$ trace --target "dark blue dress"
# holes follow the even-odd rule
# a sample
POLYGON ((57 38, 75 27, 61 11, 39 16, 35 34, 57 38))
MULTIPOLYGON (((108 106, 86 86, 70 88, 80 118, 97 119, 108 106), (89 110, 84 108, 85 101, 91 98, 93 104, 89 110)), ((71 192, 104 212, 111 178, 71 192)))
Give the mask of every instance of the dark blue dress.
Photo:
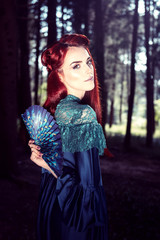
MULTIPOLYGON (((96 125, 92 118, 91 122, 84 122, 84 119, 76 126, 73 132, 72 131, 75 125, 74 119, 80 116, 77 116, 78 112, 81 116, 81 120, 84 115, 84 108, 86 112, 86 105, 82 106, 77 98, 71 95, 69 95, 65 101, 62 101, 57 108, 58 109, 55 116, 61 130, 64 156, 63 169, 63 174, 57 179, 50 173, 46 170, 43 169, 42 176, 40 196, 38 216, 37 227, 37 235, 39 240, 107 240, 107 215, 105 193, 102 185, 102 181, 99 160, 100 145, 95 148, 93 141, 96 142, 98 138, 94 139, 95 134, 92 133, 96 128, 90 125, 96 125), (68 122, 66 116, 66 107, 68 102, 73 107, 74 105, 74 110, 78 108, 78 111, 72 115, 71 113, 67 112, 68 122), (86 137, 84 133, 91 126, 91 134, 86 133, 86 137), (75 129, 78 127, 79 136, 77 137, 75 129), (63 117, 65 117, 65 121, 63 122, 63 117), (82 108, 81 113, 79 108, 82 108), (62 110, 64 106, 65 111, 62 110), (80 138, 84 135, 83 139, 80 138), (63 113, 63 116, 59 113, 63 113)), ((99 135, 101 135, 101 130, 97 130, 99 135)), ((102 144, 103 149, 105 145, 102 144)))

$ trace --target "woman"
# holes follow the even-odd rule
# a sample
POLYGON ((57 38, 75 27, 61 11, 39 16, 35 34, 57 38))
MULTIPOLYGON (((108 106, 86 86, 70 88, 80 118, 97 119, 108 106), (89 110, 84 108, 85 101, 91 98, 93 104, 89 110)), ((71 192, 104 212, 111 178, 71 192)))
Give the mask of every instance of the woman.
POLYGON ((101 176, 99 161, 99 154, 103 154, 104 149, 106 146, 101 124, 101 110, 99 97, 97 76, 94 63, 88 47, 89 41, 86 36, 78 34, 64 35, 60 40, 42 53, 42 64, 47 67, 49 72, 47 94, 47 98, 44 107, 53 114, 60 129, 62 141, 63 159, 64 159, 63 168, 63 174, 57 177, 44 160, 39 148, 32 140, 28 141, 32 152, 31 160, 42 167, 42 177, 38 216, 38 239, 49 240, 80 240, 107 240, 107 219, 105 196, 101 176))

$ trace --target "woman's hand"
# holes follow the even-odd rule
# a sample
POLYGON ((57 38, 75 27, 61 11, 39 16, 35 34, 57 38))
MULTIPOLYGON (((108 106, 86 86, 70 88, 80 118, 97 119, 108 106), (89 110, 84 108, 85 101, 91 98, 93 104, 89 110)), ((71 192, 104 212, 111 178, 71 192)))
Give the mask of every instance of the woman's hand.
POLYGON ((30 156, 31 161, 32 161, 39 166, 46 169, 51 172, 54 176, 55 177, 57 178, 57 176, 49 166, 44 160, 42 157, 43 155, 40 151, 40 147, 34 144, 34 140, 29 140, 28 145, 31 149, 31 158, 30 156))
POLYGON ((43 155, 40 151, 40 147, 34 144, 34 140, 29 140, 28 144, 31 149, 31 155, 30 159, 39 166, 41 167, 45 167, 43 165, 45 161, 43 160, 42 155, 43 155))

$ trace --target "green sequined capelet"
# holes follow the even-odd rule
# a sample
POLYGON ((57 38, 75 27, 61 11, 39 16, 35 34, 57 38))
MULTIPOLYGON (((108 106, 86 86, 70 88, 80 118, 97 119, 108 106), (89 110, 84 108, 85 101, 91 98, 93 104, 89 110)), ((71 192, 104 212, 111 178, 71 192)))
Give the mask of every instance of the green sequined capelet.
POLYGON ((102 128, 102 127, 97 121, 96 113, 89 105, 85 105, 81 104, 81 100, 73 95, 67 95, 67 97, 61 100, 56 109, 55 114, 55 118, 60 129, 62 141, 62 148, 63 152, 80 152, 88 150, 95 147, 99 150, 99 154, 102 155, 106 147, 106 143, 102 128))

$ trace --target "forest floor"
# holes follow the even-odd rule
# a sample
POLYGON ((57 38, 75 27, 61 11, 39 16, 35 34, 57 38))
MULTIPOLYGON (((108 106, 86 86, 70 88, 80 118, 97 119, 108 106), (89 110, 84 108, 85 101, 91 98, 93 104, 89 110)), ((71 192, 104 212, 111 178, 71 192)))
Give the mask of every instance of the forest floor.
MULTIPOLYGON (((110 158, 102 157, 101 162, 102 176, 107 200, 108 218, 109 240, 160 240, 160 154, 159 156, 160 151, 154 150, 145 150, 142 145, 143 150, 141 150, 140 144, 138 150, 133 148, 130 152, 125 152, 122 148, 121 143, 117 140, 110 142, 110 151, 114 154, 114 158, 110 158)), ((10 179, 0 179, 0 240, 35 240, 36 216, 38 203, 39 187, 41 174, 40 169, 29 160, 29 154, 25 154, 23 146, 18 146, 18 162, 20 173, 18 176, 10 179)))

